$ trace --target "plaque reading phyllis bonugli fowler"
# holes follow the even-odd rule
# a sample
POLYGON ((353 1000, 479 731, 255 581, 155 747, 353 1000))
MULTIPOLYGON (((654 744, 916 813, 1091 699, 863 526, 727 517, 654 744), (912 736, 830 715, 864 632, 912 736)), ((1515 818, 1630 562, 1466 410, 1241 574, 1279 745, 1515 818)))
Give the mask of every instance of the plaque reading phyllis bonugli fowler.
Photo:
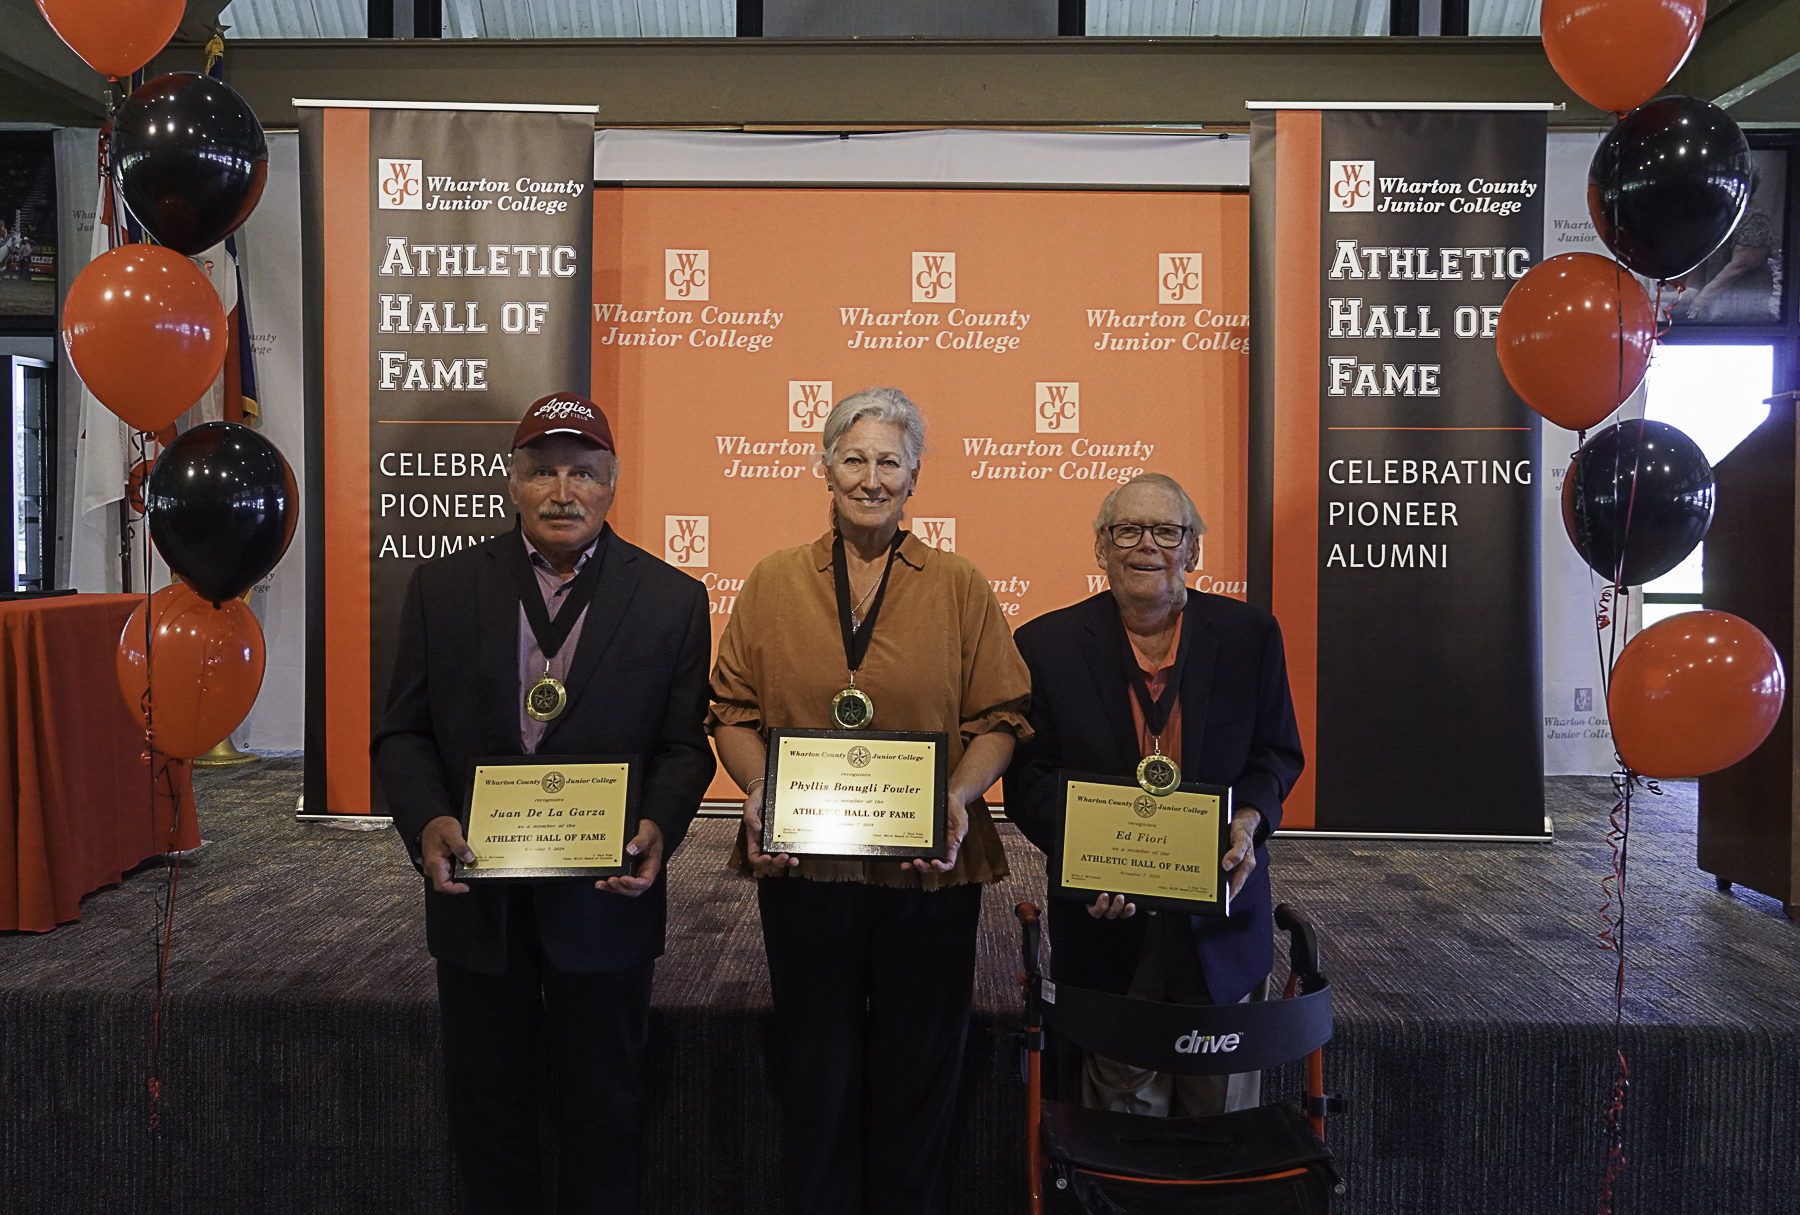
POLYGON ((1137 903, 1200 915, 1229 915, 1229 887, 1220 863, 1229 846, 1230 788, 1189 783, 1160 796, 1146 792, 1133 779, 1066 772, 1061 775, 1061 856, 1058 870, 1050 874, 1050 893, 1091 901, 1101 893, 1122 895, 1137 903))
POLYGON ((769 731, 762 849, 766 854, 867 859, 942 859, 946 853, 947 733, 778 729, 769 731))
POLYGON ((638 761, 634 758, 579 756, 484 757, 474 760, 463 824, 464 835, 476 858, 474 864, 455 863, 454 880, 574 878, 596 879, 634 873, 636 862, 623 851, 637 829, 638 761))

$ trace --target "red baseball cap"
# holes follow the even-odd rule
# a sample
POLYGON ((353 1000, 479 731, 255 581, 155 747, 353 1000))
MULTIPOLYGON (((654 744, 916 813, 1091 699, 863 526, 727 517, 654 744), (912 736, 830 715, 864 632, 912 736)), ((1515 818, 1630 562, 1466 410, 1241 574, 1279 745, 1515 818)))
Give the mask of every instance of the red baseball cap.
POLYGON ((563 434, 578 436, 609 452, 616 450, 608 421, 596 403, 572 393, 558 392, 542 397, 529 407, 514 434, 512 446, 515 450, 545 436, 563 434))

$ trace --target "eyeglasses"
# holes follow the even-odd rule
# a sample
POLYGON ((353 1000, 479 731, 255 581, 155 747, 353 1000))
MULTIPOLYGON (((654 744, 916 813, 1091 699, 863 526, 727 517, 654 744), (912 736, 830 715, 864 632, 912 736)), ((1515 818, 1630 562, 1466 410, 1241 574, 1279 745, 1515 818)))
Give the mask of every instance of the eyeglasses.
POLYGON ((1155 544, 1162 549, 1172 549, 1180 546, 1191 529, 1184 525, 1155 525, 1148 527, 1136 524, 1115 524, 1102 529, 1108 532, 1114 545, 1122 549, 1131 549, 1139 546, 1146 531, 1150 534, 1155 544))

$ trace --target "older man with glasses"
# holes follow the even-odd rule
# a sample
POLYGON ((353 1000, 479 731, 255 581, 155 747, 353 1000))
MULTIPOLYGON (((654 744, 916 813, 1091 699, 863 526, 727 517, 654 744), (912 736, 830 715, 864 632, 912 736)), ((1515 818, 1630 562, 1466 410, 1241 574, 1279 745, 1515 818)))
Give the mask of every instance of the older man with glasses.
MULTIPOLYGON (((1280 823, 1283 800, 1302 770, 1303 759, 1278 625, 1269 613, 1233 599, 1189 590, 1185 576, 1197 569, 1205 526, 1187 493, 1172 478, 1152 472, 1124 483, 1106 498, 1094 523, 1096 560, 1107 575, 1110 589, 1021 626, 1015 640, 1032 673, 1031 739, 1019 745, 1005 779, 1006 813, 1047 856, 1053 873, 1059 867, 1058 770, 1130 776, 1147 757, 1165 756, 1190 781, 1232 788, 1231 845, 1221 860, 1232 894, 1230 916, 1217 920, 1141 909, 1122 895, 1101 894, 1090 903, 1061 897, 1048 900, 1055 980, 1080 987, 1174 1003, 1225 1003, 1264 998, 1273 957, 1271 900, 1265 842, 1280 823)), ((1202 1116, 1260 1104, 1260 1075, 1171 1077, 1089 1055, 1083 1069, 1083 1103, 1094 1108, 1152 1116, 1202 1116)))

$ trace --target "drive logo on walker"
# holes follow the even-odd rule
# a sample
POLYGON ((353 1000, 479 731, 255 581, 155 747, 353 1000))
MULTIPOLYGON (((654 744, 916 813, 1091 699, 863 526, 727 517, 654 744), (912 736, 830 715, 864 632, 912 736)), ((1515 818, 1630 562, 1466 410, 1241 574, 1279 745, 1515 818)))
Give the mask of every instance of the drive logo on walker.
POLYGON ((384 210, 423 210, 423 160, 378 158, 378 195, 377 208, 384 210))
POLYGON ((916 252, 912 252, 912 301, 927 303, 956 303, 956 254, 952 252, 916 252))
POLYGON ((832 408, 833 381, 788 381, 788 431, 800 433, 822 433, 825 421, 832 408))
POLYGON ((708 564, 709 532, 709 516, 670 516, 665 516, 665 559, 669 564, 686 569, 706 568, 708 564))
POLYGON ((914 533, 922 543, 941 551, 953 553, 956 551, 956 518, 931 518, 917 517, 912 520, 914 533))
POLYGON ((1329 162, 1328 212, 1374 212, 1376 182, 1374 160, 1346 161, 1334 160, 1329 162))
POLYGON ((1201 1035, 1195 1030, 1179 1037, 1174 1044, 1174 1050, 1180 1054, 1227 1053, 1237 1051, 1241 1042, 1241 1034, 1231 1033, 1223 1035, 1201 1035))
POLYGON ((708 250, 665 249, 665 299, 672 301, 707 301, 709 297, 710 274, 708 250))
POLYGON ((1078 382, 1035 382, 1035 433, 1078 434, 1080 417, 1078 382))
POLYGON ((1158 304, 1199 304, 1201 300, 1201 254, 1197 253, 1162 253, 1158 255, 1158 304))

